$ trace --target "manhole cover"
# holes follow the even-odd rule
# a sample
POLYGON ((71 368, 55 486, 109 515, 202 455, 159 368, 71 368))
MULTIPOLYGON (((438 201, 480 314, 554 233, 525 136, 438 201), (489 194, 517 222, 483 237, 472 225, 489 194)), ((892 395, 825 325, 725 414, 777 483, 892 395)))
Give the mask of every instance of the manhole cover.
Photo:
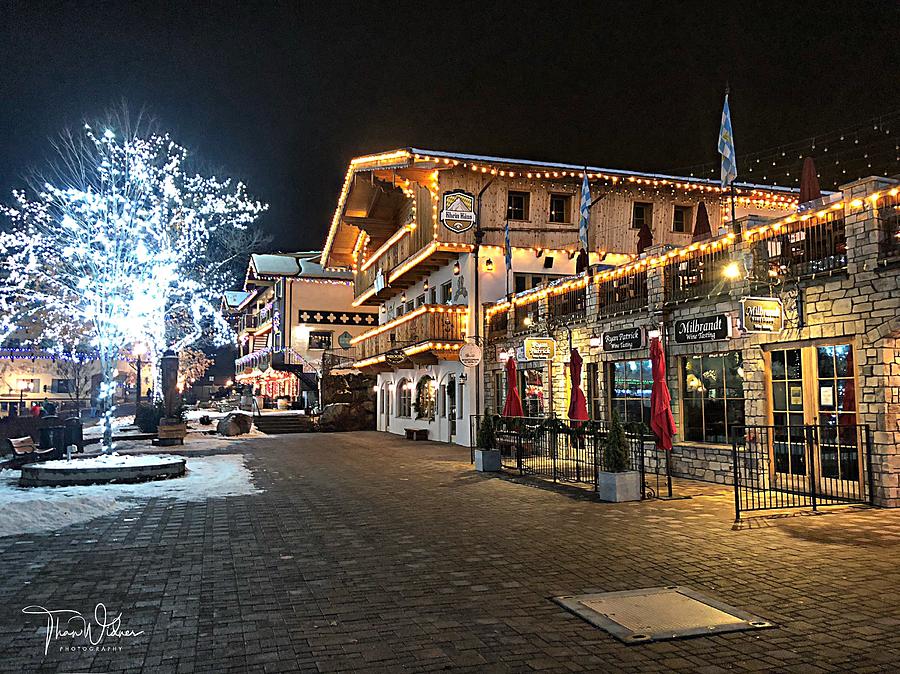
POLYGON ((592 624, 605 630, 625 643, 637 643, 710 634, 773 627, 771 622, 683 587, 662 587, 627 591, 555 597, 554 601, 592 624))

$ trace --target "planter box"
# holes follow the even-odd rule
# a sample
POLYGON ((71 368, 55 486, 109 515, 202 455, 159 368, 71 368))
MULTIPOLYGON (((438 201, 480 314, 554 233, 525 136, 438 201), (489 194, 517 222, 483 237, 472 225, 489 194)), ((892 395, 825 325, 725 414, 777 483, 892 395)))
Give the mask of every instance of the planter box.
POLYGON ((598 473, 597 495, 601 500, 611 502, 641 501, 641 483, 639 471, 629 471, 616 473, 602 472, 598 473))
POLYGON ((501 456, 499 450, 486 450, 475 448, 475 469, 479 472, 497 472, 501 471, 501 456))

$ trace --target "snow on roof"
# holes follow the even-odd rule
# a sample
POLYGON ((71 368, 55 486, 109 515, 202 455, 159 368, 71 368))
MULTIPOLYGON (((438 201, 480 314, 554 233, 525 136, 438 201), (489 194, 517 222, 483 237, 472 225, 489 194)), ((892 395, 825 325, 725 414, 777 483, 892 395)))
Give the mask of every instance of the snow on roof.
POLYGON ((352 272, 327 269, 320 264, 321 256, 321 251, 306 251, 293 253, 251 254, 251 267, 258 276, 284 276, 346 280, 353 280, 352 272))
POLYGON ((281 254, 251 254, 251 264, 256 273, 262 275, 267 275, 290 276, 297 275, 300 271, 297 258, 293 255, 281 254))
POLYGON ((245 291, 224 291, 224 298, 226 305, 230 308, 235 308, 241 305, 244 301, 250 297, 252 293, 245 291))

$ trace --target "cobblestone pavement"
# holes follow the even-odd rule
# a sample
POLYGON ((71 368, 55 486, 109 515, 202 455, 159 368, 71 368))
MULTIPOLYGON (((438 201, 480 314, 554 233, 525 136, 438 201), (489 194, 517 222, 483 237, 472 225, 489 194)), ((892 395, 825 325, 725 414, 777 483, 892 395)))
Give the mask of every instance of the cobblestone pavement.
POLYGON ((191 503, 157 499, 128 511, 53 533, 0 539, 0 671, 108 672, 471 671, 715 672, 732 671, 897 671, 900 666, 900 512, 862 509, 764 520, 733 531, 730 493, 721 489, 694 489, 693 499, 616 505, 599 503, 508 479, 475 474, 468 464, 469 450, 403 440, 375 433, 267 437, 243 445, 261 494, 191 503), (566 612, 548 599, 554 595, 672 585, 684 585, 776 622, 775 629, 628 646, 566 612), (62 653, 54 643, 45 658, 43 620, 20 612, 28 604, 88 611, 98 602, 123 615, 123 628, 145 631, 142 636, 121 640, 121 652, 62 653))

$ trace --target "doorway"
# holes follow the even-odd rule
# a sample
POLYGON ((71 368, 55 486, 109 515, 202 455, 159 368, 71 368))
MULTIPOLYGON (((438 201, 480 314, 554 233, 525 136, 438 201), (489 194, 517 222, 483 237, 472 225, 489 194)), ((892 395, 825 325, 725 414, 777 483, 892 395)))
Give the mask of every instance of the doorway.
POLYGON ((457 406, 457 397, 456 374, 451 374, 448 378, 446 388, 446 400, 445 409, 449 427, 449 443, 455 442, 456 434, 457 406))

